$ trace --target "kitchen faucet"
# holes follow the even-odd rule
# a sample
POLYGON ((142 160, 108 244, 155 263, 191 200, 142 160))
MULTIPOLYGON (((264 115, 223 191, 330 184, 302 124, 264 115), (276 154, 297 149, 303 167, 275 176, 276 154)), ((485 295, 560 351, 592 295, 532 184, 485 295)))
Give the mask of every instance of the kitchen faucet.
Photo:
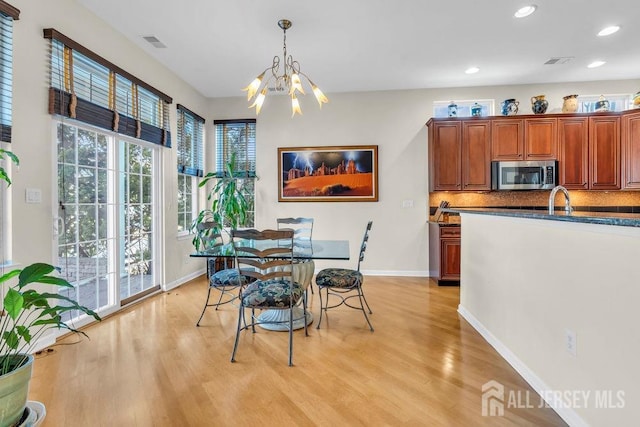
POLYGON ((549 206, 548 211, 549 215, 554 215, 555 211, 554 205, 555 201, 556 192, 560 191, 564 194, 565 198, 565 210, 566 214, 571 214, 572 210, 570 203, 570 198, 568 190, 564 186, 558 185, 552 189, 549 198, 549 206))

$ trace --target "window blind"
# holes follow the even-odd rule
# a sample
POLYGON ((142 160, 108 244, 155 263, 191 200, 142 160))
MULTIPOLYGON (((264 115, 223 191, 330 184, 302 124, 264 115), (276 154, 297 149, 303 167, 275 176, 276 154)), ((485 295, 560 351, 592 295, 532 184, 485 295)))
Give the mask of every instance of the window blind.
POLYGON ((256 178, 256 119, 239 119, 237 120, 215 120, 214 122, 216 133, 216 175, 219 177, 227 177, 226 164, 230 162, 235 154, 235 163, 233 168, 236 173, 237 177, 243 177, 256 178))
POLYGON ((12 87, 13 61, 13 21, 19 19, 19 10, 10 5, 4 1, 0 1, 0 141, 7 142, 11 142, 12 116, 12 87))
POLYGON ((50 51, 50 76, 49 113, 69 117, 96 126, 167 147, 171 147, 171 138, 169 128, 169 104, 173 103, 171 98, 74 41, 53 29, 44 29, 44 37, 51 40, 50 51))
POLYGON ((203 159, 204 143, 204 129, 205 119, 179 104, 177 105, 177 165, 179 173, 195 176, 202 177, 204 173, 203 159))

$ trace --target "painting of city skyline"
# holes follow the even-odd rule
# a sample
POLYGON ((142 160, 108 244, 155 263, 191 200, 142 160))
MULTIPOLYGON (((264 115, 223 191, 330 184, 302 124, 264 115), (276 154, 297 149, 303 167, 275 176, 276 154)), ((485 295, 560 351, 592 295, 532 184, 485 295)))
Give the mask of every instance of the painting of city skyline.
POLYGON ((377 146, 373 145, 362 146, 291 147, 278 147, 279 201, 378 201, 377 158, 377 146))

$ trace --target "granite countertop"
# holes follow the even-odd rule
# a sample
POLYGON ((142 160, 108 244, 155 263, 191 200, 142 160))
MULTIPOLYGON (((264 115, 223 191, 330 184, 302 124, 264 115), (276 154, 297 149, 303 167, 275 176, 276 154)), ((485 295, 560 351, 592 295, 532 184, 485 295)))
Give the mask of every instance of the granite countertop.
POLYGON ((428 223, 432 223, 437 224, 440 226, 460 226, 461 222, 460 216, 457 214, 453 215, 449 215, 448 217, 441 217, 440 220, 436 221, 434 217, 430 215, 428 223))
POLYGON ((548 210, 532 210, 516 209, 494 208, 450 208, 445 210, 451 213, 470 213, 488 215, 535 219, 587 223, 606 225, 634 227, 640 227, 640 214, 630 213, 603 212, 575 211, 568 215, 564 210, 556 210, 554 215, 549 215, 548 210))

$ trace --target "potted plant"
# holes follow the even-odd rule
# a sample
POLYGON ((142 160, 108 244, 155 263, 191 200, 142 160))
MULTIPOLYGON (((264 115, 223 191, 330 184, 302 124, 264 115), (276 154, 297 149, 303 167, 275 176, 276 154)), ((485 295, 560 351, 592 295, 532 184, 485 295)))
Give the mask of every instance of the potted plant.
MULTIPOLYGON (((43 292, 30 287, 34 284, 51 285, 64 288, 74 288, 69 282, 52 274, 56 268, 51 265, 43 263, 35 263, 20 269, 14 269, 0 276, 0 288, 4 294, 3 309, 0 313, 0 427, 15 425, 19 422, 25 411, 32 368, 34 347, 38 339, 48 330, 54 328, 63 329, 86 336, 85 333, 70 326, 63 320, 65 314, 71 312, 80 312, 91 316, 100 322, 100 317, 93 311, 86 307, 80 305, 72 299, 54 292, 43 292)), ((0 159, 6 156, 16 164, 20 162, 14 154, 4 149, 0 149, 0 159)), ((4 168, 0 165, 0 178, 10 186, 11 182, 4 168)))
POLYGON ((195 219, 192 224, 190 230, 194 235, 192 242, 197 250, 201 247, 203 234, 197 232, 198 224, 209 221, 212 221, 220 226, 209 231, 211 232, 221 233, 223 228, 231 229, 235 229, 246 225, 247 213, 249 209, 249 203, 247 199, 244 195, 245 191, 244 181, 238 172, 235 167, 235 154, 233 154, 229 162, 225 165, 226 171, 225 175, 221 176, 217 173, 211 172, 206 174, 198 187, 204 187, 210 180, 215 179, 215 184, 208 193, 207 200, 211 202, 210 208, 202 210, 195 219))

